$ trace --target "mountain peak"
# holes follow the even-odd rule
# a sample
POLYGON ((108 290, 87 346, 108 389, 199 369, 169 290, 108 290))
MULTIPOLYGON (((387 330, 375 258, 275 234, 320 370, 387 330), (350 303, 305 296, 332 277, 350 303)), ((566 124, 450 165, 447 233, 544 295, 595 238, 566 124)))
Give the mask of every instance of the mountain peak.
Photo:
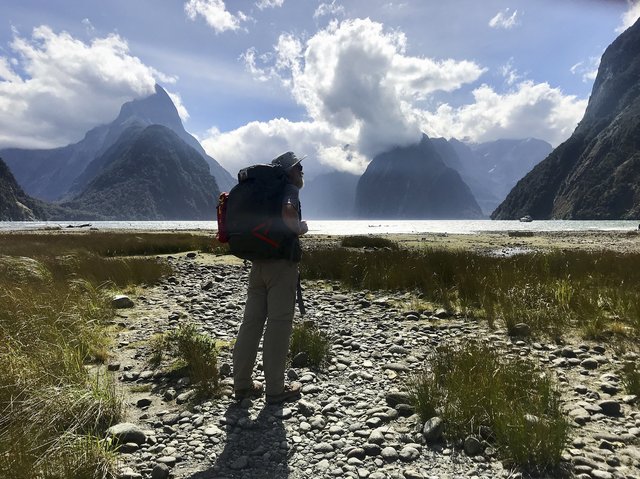
POLYGON ((182 130, 183 126, 177 110, 173 102, 165 90, 159 84, 155 84, 155 93, 145 98, 132 100, 122 105, 120 112, 114 124, 130 124, 136 121, 146 125, 153 124, 162 124, 174 130, 182 130))

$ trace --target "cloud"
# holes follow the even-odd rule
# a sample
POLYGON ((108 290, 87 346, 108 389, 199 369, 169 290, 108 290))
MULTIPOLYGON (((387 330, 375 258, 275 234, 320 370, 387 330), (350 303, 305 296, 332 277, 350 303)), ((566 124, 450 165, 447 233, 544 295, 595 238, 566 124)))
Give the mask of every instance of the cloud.
POLYGON ((262 81, 279 81, 288 88, 296 102, 305 110, 307 118, 303 123, 281 119, 253 123, 227 133, 215 130, 205 135, 203 145, 211 155, 232 171, 251 163, 267 160, 288 149, 308 155, 316 161, 308 161, 304 171, 311 172, 332 169, 361 173, 375 155, 390 148, 418 141, 422 132, 435 136, 469 138, 478 142, 507 138, 539 137, 556 145, 569 136, 584 113, 586 101, 567 95, 545 83, 523 81, 510 61, 500 70, 510 90, 501 94, 485 84, 473 89, 472 101, 455 107, 446 102, 431 107, 435 97, 447 99, 447 93, 474 84, 487 70, 473 61, 448 59, 440 60, 408 55, 407 39, 401 31, 385 29, 382 24, 366 19, 350 19, 342 22, 334 21, 305 41, 291 34, 282 34, 271 51, 260 54, 252 48, 243 55, 248 68, 262 81))
POLYGON ((126 41, 119 36, 114 34, 85 43, 64 32, 56 34, 47 26, 39 26, 33 30, 31 38, 22 38, 16 32, 10 46, 11 58, 0 57, 0 147, 15 146, 34 148, 48 148, 62 145, 81 139, 85 132, 92 127, 113 120, 123 102, 153 94, 156 82, 171 83, 175 80, 142 63, 140 59, 131 55, 126 41))
POLYGON ((489 26, 493 28, 511 29, 516 26, 517 26, 521 23, 518 19, 518 10, 515 10, 510 16, 509 13, 510 9, 506 8, 505 10, 497 13, 494 17, 489 20, 489 26))
POLYGON ((268 8, 282 7, 283 3, 284 5, 284 0, 260 0, 254 5, 261 10, 268 8))
POLYGON ((84 18, 81 22, 85 27, 88 33, 92 34, 96 30, 94 26, 91 21, 87 18, 84 18))
POLYGON ((440 105, 435 112, 424 112, 422 125, 429 136, 440 136, 464 138, 479 142, 495 140, 501 138, 522 138, 533 137, 543 139, 555 146, 568 137, 573 131, 584 114, 588 102, 569 95, 564 95, 558 88, 553 88, 547 83, 534 83, 530 81, 523 81, 512 91, 502 94, 497 93, 485 83, 473 91, 474 102, 460 107, 454 108, 447 104, 440 105))
POLYGON ((232 174, 249 164, 268 162, 283 152, 291 150, 300 155, 308 155, 309 159, 305 163, 305 172, 309 177, 329 169, 336 169, 361 174, 369 160, 356 152, 352 154, 345 152, 344 147, 350 141, 349 132, 336 132, 331 125, 316 121, 308 121, 294 122, 287 119, 278 118, 265 122, 255 121, 229 132, 221 132, 215 128, 208 131, 200 141, 207 152, 217 154, 216 159, 222 163, 232 174))
POLYGON ((411 114, 410 102, 422 99, 434 91, 451 91, 477 79, 485 71, 473 62, 448 60, 436 61, 427 58, 406 56, 406 38, 402 32, 385 32, 382 24, 366 19, 355 19, 339 23, 335 21, 308 40, 304 49, 301 42, 291 35, 282 35, 275 48, 269 75, 278 77, 291 88, 292 94, 313 120, 328 123, 338 130, 357 131, 355 139, 357 150, 364 155, 373 155, 391 146, 410 143, 420 138, 420 128, 411 114))
POLYGON ((217 34, 230 30, 237 30, 241 28, 241 23, 249 19, 244 13, 240 11, 235 15, 226 10, 226 6, 223 0, 190 0, 183 6, 187 15, 191 20, 196 20, 197 16, 202 16, 210 27, 212 27, 217 34))
POLYGON ((579 62, 574 65, 570 68, 571 73, 575 75, 582 75, 582 82, 588 83, 593 82, 596 78, 601 59, 601 57, 590 57, 588 61, 584 62, 579 62))
POLYGON ((322 3, 318 6, 314 12, 313 16, 314 20, 324 16, 331 16, 336 17, 340 15, 344 15, 345 13, 344 7, 342 5, 336 4, 336 0, 332 0, 332 3, 322 3))
POLYGON ((628 9, 622 16, 622 24, 615 29, 616 33, 621 33, 634 24, 640 17, 640 0, 627 0, 628 5, 628 9))
POLYGON ((167 93, 177 110, 179 116, 183 122, 189 119, 190 116, 187 110, 182 101, 181 95, 179 93, 175 93, 167 91, 167 93))
POLYGON ((507 63, 500 68, 500 72, 505 79, 506 84, 510 86, 514 85, 516 82, 522 78, 513 64, 513 57, 507 63))

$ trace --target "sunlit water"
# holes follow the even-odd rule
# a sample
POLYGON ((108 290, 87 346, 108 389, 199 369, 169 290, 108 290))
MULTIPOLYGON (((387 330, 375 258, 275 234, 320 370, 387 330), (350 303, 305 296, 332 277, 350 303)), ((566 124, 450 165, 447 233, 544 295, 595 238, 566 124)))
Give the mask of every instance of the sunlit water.
MULTIPOLYGON (((426 233, 473 234, 484 232, 519 231, 549 231, 553 232, 572 231, 626 231, 638 229, 638 221, 577 221, 557 220, 525 222, 513 221, 469 220, 350 220, 343 221, 326 220, 308 220, 309 234, 326 235, 376 234, 419 234, 426 233)), ((77 228, 84 224, 83 229, 96 228, 100 230, 108 229, 127 230, 152 230, 156 231, 169 230, 197 230, 214 232, 217 228, 217 223, 213 221, 96 221, 92 222, 0 222, 0 231, 46 229, 66 229, 77 228)))

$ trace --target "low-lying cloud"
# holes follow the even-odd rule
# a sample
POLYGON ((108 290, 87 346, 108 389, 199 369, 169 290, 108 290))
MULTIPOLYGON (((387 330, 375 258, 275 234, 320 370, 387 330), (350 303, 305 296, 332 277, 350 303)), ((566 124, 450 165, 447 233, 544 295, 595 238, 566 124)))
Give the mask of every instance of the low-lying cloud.
MULTIPOLYGON (((30 38, 22 37, 16 32, 10 47, 11 56, 0 56, 0 147, 12 146, 35 148, 50 148, 80 140, 89 128, 114 120, 123 102, 153 94, 155 82, 172 83, 173 79, 146 65, 138 58, 130 54, 127 42, 115 33, 86 43, 74 38, 66 32, 56 33, 44 25, 34 29, 30 38)), ((187 114, 183 106, 182 114, 187 114)))
POLYGON ((503 93, 483 84, 473 89, 473 103, 453 106, 445 101, 433 104, 433 94, 446 98, 446 94, 477 82, 487 70, 473 61, 448 59, 441 60, 407 55, 407 37, 398 30, 388 30, 381 24, 366 18, 332 23, 305 41, 291 34, 282 35, 272 51, 259 53, 253 48, 245 54, 247 69, 262 81, 280 81, 289 88, 292 96, 306 111, 309 120, 302 122, 277 120, 261 123, 257 122, 229 132, 211 131, 203 141, 207 151, 233 172, 257 158, 254 153, 273 157, 290 146, 318 160, 319 168, 361 172, 375 155, 391 148, 416 142, 424 131, 431 136, 457 137, 477 141, 537 136, 556 145, 569 136, 584 113, 586 101, 563 93, 547 84, 522 80, 511 63, 502 71, 509 89, 503 93))
POLYGON ((620 26, 616 29, 616 33, 620 33, 624 31, 635 23, 640 17, 640 0, 627 0, 628 5, 628 9, 622 16, 621 20, 622 22, 620 26))

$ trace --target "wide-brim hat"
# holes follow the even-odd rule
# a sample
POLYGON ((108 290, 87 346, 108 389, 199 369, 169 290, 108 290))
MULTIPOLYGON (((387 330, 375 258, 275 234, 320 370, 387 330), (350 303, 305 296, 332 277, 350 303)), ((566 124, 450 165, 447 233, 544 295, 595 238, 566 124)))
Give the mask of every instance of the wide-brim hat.
POLYGON ((306 156, 301 157, 297 157, 293 152, 289 151, 284 153, 272 160, 271 164, 274 165, 280 166, 288 171, 303 160, 306 156))

